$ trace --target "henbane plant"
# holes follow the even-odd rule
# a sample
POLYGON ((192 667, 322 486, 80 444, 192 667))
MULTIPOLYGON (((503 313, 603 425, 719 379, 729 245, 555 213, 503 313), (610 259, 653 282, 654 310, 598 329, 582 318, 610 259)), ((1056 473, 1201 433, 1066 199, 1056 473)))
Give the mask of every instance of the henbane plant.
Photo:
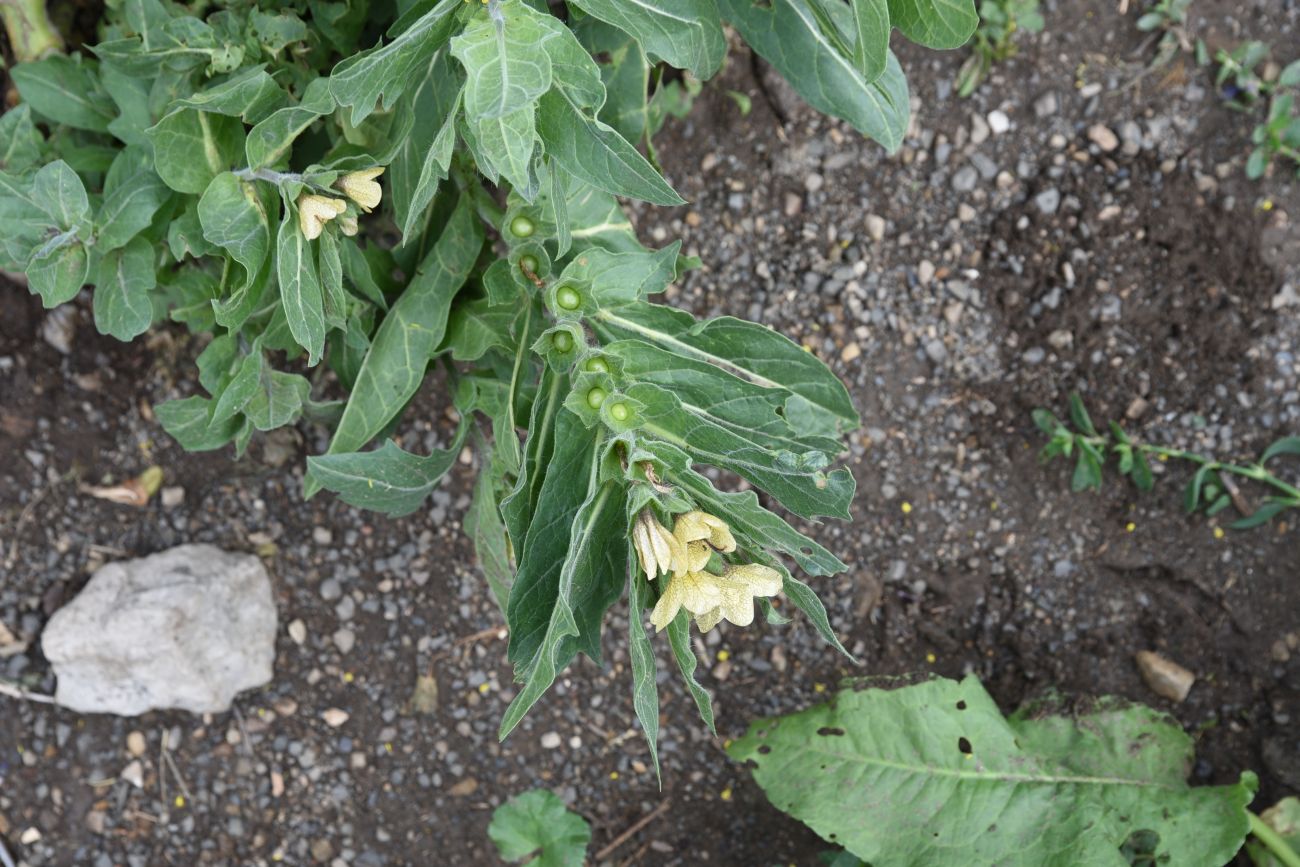
POLYGON ((894 149, 907 129, 908 88, 888 42, 892 28, 929 47, 961 46, 978 23, 970 0, 657 0, 653 2, 502 0, 304 0, 292 3, 122 1, 108 3, 97 44, 85 54, 52 53, 11 70, 22 102, 0 119, 0 267, 25 272, 30 288, 52 308, 88 291, 98 329, 126 341, 170 319, 199 336, 198 375, 187 396, 155 407, 160 424, 187 449, 246 448, 257 433, 306 420, 330 430, 329 448, 308 460, 304 495, 330 490, 350 504, 400 515, 416 510, 469 442, 481 467, 466 525, 511 632, 509 655, 522 686, 500 726, 504 738, 580 651, 598 659, 604 612, 627 592, 636 709, 654 751, 658 722, 654 650, 641 618, 650 608, 710 726, 709 696, 694 681, 687 621, 749 623, 756 605, 778 623, 778 591, 838 647, 822 603, 782 558, 812 577, 834 574, 845 565, 760 502, 759 493, 799 518, 848 517, 855 481, 833 462, 859 418, 845 388, 815 356, 769 328, 725 316, 706 320, 651 300, 695 264, 674 243, 657 251, 642 246, 617 197, 673 206, 684 201, 637 145, 643 145, 726 60, 725 21, 815 106, 894 149), (441 370, 461 423, 445 448, 415 455, 391 439, 429 370, 441 370))

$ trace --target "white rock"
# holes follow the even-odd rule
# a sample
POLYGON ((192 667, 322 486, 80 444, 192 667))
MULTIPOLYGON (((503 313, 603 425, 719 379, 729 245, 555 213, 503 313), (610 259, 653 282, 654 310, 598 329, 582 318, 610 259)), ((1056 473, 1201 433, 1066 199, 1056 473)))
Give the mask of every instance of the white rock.
POLYGON ((288 633, 292 641, 296 644, 301 645, 305 643, 307 636, 307 628, 304 622, 300 619, 294 619, 288 626, 288 633))
POLYGON ((143 768, 140 760, 133 760, 121 771, 120 778, 129 783, 138 789, 144 788, 143 768))
POLYGON ((97 571, 80 594, 51 618, 42 636, 42 647, 58 678, 56 701, 74 711, 138 715, 154 709, 178 708, 196 713, 225 713, 236 693, 263 685, 272 678, 276 616, 270 582, 260 559, 251 555, 227 552, 210 545, 184 545, 141 559, 108 564, 97 571))
POLYGON ((993 134, 1000 135, 1008 131, 1011 126, 1011 122, 1008 116, 1003 112, 999 110, 994 110, 988 114, 988 124, 993 134))
POLYGON ((345 711, 338 708, 330 708, 322 712, 322 718, 325 723, 332 728, 336 728, 340 727, 346 723, 351 716, 345 711))

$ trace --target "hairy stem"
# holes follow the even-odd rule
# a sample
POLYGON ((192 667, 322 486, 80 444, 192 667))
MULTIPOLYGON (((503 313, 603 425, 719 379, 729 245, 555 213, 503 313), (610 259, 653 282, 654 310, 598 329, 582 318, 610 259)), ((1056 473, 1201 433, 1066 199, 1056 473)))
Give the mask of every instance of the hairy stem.
POLYGON ((0 0, 0 15, 16 59, 19 63, 37 60, 47 55, 64 52, 64 40, 51 23, 43 0, 0 0))

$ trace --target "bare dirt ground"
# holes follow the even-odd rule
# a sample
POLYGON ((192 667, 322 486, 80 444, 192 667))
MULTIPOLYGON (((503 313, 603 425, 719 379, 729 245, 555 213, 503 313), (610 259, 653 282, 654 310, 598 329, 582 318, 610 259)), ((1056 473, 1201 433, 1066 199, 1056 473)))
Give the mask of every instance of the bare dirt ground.
MULTIPOLYGON (((1162 464, 1155 492, 1143 496, 1112 474, 1103 493, 1070 494, 1068 466, 1038 464, 1032 407, 1063 409, 1067 392, 1081 390, 1098 420, 1114 418, 1145 439, 1246 459, 1279 435, 1300 433, 1300 305, 1300 186, 1283 171, 1258 183, 1243 177, 1250 123, 1224 108, 1208 76, 1186 57, 1144 75, 1154 47, 1110 2, 1047 3, 1047 27, 967 101, 950 87, 962 56, 901 48, 918 112, 904 149, 894 157, 798 104, 764 66, 738 50, 687 121, 671 123, 657 142, 665 169, 691 206, 636 214, 643 237, 659 244, 679 237, 707 263, 675 289, 675 301, 698 312, 756 317, 808 345, 849 382, 865 422, 846 457, 860 484, 852 522, 811 528, 851 571, 819 584, 836 627, 864 664, 853 669, 803 625, 714 631, 700 646, 724 739, 753 719, 816 702, 844 676, 977 672, 1006 710, 1048 691, 1127 697, 1168 710, 1197 737, 1196 783, 1232 781, 1246 767, 1261 774, 1260 806, 1300 789, 1300 580, 1295 519, 1247 532, 1215 533, 1237 515, 1187 516, 1180 509, 1187 468, 1162 464), (1132 661, 1138 650, 1156 650, 1198 674, 1189 699, 1176 705, 1149 692, 1132 661), (745 117, 727 90, 748 94, 754 108, 745 117)), ((623 608, 608 623, 605 668, 577 664, 504 745, 494 735, 513 688, 495 611, 460 528, 475 470, 463 462, 420 513, 395 521, 300 496, 302 456, 324 446, 318 429, 255 443, 247 459, 183 453, 152 420, 152 404, 194 392, 192 359, 201 347, 176 330, 130 347, 96 335, 84 303, 60 326, 17 286, 0 286, 0 621, 31 647, 0 661, 0 676, 48 691, 52 683, 37 643, 42 625, 102 561, 198 540, 261 554, 274 578, 282 625, 275 682, 237 700, 238 713, 209 719, 162 712, 135 719, 88 717, 0 698, 0 836, 29 865, 473 865, 497 863, 485 832, 492 808, 529 787, 550 786, 594 825, 593 854, 666 801, 658 817, 599 859, 615 864, 813 864, 827 845, 776 810, 699 722, 674 673, 662 667, 664 780, 660 791, 632 715, 623 608), (87 497, 78 483, 128 478, 156 462, 184 501, 136 510, 87 497), (407 705, 418 674, 432 671, 440 684, 436 711, 418 715, 407 705), (131 731, 145 735, 142 789, 121 778, 131 731), (68 355, 44 338, 50 329, 72 329, 68 355), (163 735, 184 786, 161 766, 163 735), (337 730, 321 720, 328 707, 351 715, 337 730), (306 627, 301 645, 286 630, 296 619, 306 627)), ((1193 4, 1192 28, 1213 47, 1261 37, 1292 61, 1300 16, 1294 2, 1203 2, 1193 4)), ((409 446, 446 442, 451 428, 433 383, 401 431, 409 446)))

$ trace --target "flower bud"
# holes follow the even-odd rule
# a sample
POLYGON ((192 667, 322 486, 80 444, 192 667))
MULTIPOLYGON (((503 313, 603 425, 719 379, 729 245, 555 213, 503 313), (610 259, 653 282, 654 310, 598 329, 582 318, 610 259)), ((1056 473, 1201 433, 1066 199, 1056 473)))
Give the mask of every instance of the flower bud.
POLYGON ((660 574, 667 574, 680 570, 680 565, 685 559, 685 554, 676 538, 654 516, 650 510, 646 509, 640 512, 633 527, 633 542, 641 565, 649 580, 653 580, 660 574))
POLYGON ((382 175, 385 169, 382 165, 349 173, 335 181, 335 186, 360 207, 364 212, 368 213, 380 204, 382 196, 382 189, 380 185, 375 179, 382 175))
POLYGON ((346 204, 343 200, 304 192, 297 200, 300 230, 307 240, 316 240, 322 233, 326 223, 342 214, 346 209, 346 204))
POLYGON ((359 228, 358 220, 355 214, 346 213, 338 218, 341 231, 345 236, 352 237, 358 234, 359 228))

